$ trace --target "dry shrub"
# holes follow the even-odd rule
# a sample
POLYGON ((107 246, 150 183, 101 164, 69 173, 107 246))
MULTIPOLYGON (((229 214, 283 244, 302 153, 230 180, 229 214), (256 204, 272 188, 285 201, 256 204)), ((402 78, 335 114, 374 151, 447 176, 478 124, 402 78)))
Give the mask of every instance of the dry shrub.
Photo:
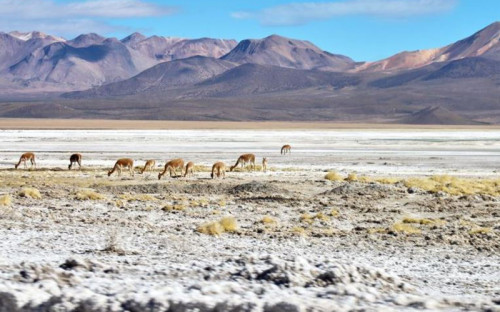
POLYGON ((323 221, 325 222, 330 220, 330 218, 326 215, 321 212, 317 213, 314 217, 314 219, 321 220, 319 221, 323 221))
POLYGON ((307 213, 305 213, 301 215, 299 219, 301 222, 305 222, 310 224, 311 223, 313 222, 313 216, 307 213))
POLYGON ((375 178, 374 181, 383 184, 395 184, 401 181, 401 179, 393 177, 383 177, 379 178, 375 178))
POLYGON ((471 195, 482 194, 494 196, 500 196, 500 179, 487 179, 465 178, 461 178, 444 175, 437 175, 437 176, 417 178, 411 178, 404 181, 404 185, 407 187, 415 187, 432 193, 443 192, 452 195, 471 195))
POLYGON ((305 235, 306 232, 304 228, 302 227, 301 227, 295 226, 297 227, 293 227, 291 230, 292 233, 298 235, 305 235))
POLYGON ((342 181, 344 180, 342 176, 335 171, 330 171, 323 177, 327 180, 332 181, 342 181))
POLYGON ((228 217, 223 217, 219 222, 226 232, 235 232, 238 228, 237 222, 235 218, 231 216, 226 216, 228 217))
POLYGON ((408 234, 420 234, 421 232, 421 230, 412 226, 408 224, 400 223, 395 223, 392 227, 393 230, 397 232, 400 232, 408 234))
POLYGON ((366 176, 362 176, 358 177, 358 182, 367 183, 369 183, 373 181, 370 177, 366 176))
POLYGON ((237 222, 235 218, 231 216, 226 216, 228 217, 224 217, 218 221, 211 222, 203 224, 198 227, 197 231, 203 234, 218 236, 225 232, 233 232, 237 231, 238 227, 237 222))
POLYGON ((345 181, 352 182, 358 181, 358 179, 356 173, 352 172, 353 173, 349 173, 346 179, 345 180, 345 181))
POLYGON ((268 215, 267 215, 263 217, 261 221, 264 224, 270 225, 277 224, 277 221, 275 219, 268 215))
POLYGON ((10 206, 12 204, 12 200, 11 196, 7 194, 7 195, 0 196, 0 206, 10 206))
POLYGON ((103 200, 107 198, 103 195, 92 190, 88 189, 84 190, 79 190, 76 194, 76 196, 75 196, 77 200, 103 200))
POLYGON ((387 231, 387 229, 382 227, 377 227, 375 228, 369 228, 368 231, 369 234, 382 233, 386 233, 387 231))
POLYGON ((220 207, 225 207, 227 203, 226 202, 225 200, 220 200, 218 204, 219 204, 220 207))
POLYGON ((330 212, 330 216, 334 217, 338 217, 339 215, 339 211, 336 209, 332 209, 330 212))
POLYGON ((403 223, 410 224, 430 225, 442 225, 446 224, 446 221, 437 219, 417 218, 405 217, 402 221, 403 223))
POLYGON ((182 211, 186 209, 186 205, 184 204, 174 204, 170 205, 166 205, 161 209, 164 211, 182 211))
POLYGON ((150 201, 154 201, 158 200, 157 198, 151 195, 147 194, 123 194, 119 196, 121 199, 129 201, 129 202, 134 201, 139 201, 143 202, 150 201))
POLYGON ((35 188, 23 188, 18 194, 19 196, 24 197, 29 197, 35 199, 41 199, 42 197, 42 196, 39 190, 35 188))
POLYGON ((483 227, 479 227, 471 230, 469 232, 470 235, 480 235, 487 234, 491 233, 492 229, 490 228, 483 227))
POLYGON ((206 223, 198 227, 197 231, 203 234, 218 236, 222 234, 224 232, 224 228, 222 226, 219 222, 209 222, 211 223, 206 223))

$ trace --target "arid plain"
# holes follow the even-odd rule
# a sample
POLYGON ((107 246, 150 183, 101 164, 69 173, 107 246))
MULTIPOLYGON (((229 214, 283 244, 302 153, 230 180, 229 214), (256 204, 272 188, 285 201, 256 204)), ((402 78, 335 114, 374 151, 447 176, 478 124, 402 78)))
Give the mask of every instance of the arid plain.
POLYGON ((151 129, 119 130, 50 130, 46 128, 62 128, 54 123, 36 126, 47 130, 0 129, 0 280, 1 311, 191 311, 245 311, 452 310, 500 311, 500 174, 500 130, 493 128, 453 128, 445 127, 421 129, 370 126, 321 129, 297 125, 270 130, 241 129, 229 130, 215 125, 196 130, 157 130, 151 129), (258 170, 238 169, 226 173, 225 179, 210 179, 210 166, 218 160, 230 167, 242 153, 255 153, 258 170), (167 160, 181 157, 196 164, 194 176, 158 179, 157 175, 167 160), (120 177, 106 174, 121 156, 135 159, 136 172, 133 178, 125 170, 120 177), (14 165, 25 150, 37 154, 37 169, 14 169, 14 165), (83 154, 83 169, 68 171, 69 157, 75 151, 83 154), (139 169, 147 159, 156 159, 154 172, 139 173, 139 169), (293 145, 291 154, 281 156, 280 147, 286 143, 293 145), (263 156, 268 158, 268 172, 259 171, 263 156))

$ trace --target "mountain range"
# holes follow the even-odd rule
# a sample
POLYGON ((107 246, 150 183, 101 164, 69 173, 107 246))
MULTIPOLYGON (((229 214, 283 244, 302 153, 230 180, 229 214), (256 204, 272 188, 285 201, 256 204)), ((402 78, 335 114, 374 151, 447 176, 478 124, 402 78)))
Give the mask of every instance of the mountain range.
POLYGON ((31 117, 141 119, 248 120, 304 120, 458 124, 500 123, 500 22, 495 22, 467 38, 440 48, 399 53, 386 59, 374 62, 356 62, 349 57, 323 51, 310 42, 273 35, 262 39, 248 39, 240 41, 208 38, 192 39, 153 36, 149 37, 136 33, 121 39, 103 37, 96 34, 84 34, 70 40, 37 32, 23 33, 18 32, 0 33, 0 117, 31 117))

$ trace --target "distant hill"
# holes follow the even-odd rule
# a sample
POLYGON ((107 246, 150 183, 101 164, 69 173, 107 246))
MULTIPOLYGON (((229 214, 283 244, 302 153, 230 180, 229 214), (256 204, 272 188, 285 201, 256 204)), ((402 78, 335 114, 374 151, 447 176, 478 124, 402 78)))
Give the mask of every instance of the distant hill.
POLYGON ((321 50, 310 42, 291 39, 275 35, 261 39, 249 39, 241 41, 234 49, 222 58, 223 59, 241 64, 248 63, 299 69, 317 69, 337 71, 342 71, 354 67, 354 62, 349 58, 345 56, 332 54, 321 50))
POLYGON ((443 62, 463 59, 463 58, 483 56, 488 57, 500 57, 500 22, 495 22, 481 30, 471 36, 457 42, 441 48, 408 52, 402 52, 383 60, 363 64, 357 67, 354 71, 393 71, 419 68, 435 62, 443 62))
POLYGON ((428 107, 424 109, 416 112, 405 118, 399 121, 402 123, 409 124, 436 125, 473 125, 484 124, 459 115, 453 112, 441 107, 428 107))

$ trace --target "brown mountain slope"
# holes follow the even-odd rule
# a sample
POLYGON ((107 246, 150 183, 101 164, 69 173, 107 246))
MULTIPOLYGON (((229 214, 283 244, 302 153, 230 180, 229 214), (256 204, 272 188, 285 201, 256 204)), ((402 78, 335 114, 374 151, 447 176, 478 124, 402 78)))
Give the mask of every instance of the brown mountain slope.
POLYGON ((104 97, 130 95, 141 93, 146 96, 153 92, 157 93, 166 90, 186 85, 192 85, 215 76, 228 70, 237 65, 233 63, 213 58, 198 56, 161 63, 140 73, 132 78, 91 89, 86 91, 74 92, 62 95, 69 98, 88 98, 104 96, 104 97))
POLYGON ((261 39, 250 39, 241 41, 231 52, 221 58, 222 59, 242 64, 249 63, 264 65, 268 65, 299 69, 316 69, 342 71, 353 67, 354 63, 351 59, 345 56, 335 55, 321 50, 310 42, 291 39, 275 35, 261 39))
POLYGON ((445 108, 439 107, 433 107, 431 106, 414 113, 409 116, 399 120, 400 123, 407 124, 437 125, 472 125, 485 124, 464 117, 445 108))
POLYGON ((487 56, 496 56, 500 49, 500 22, 495 22, 477 32, 471 36, 457 42, 441 48, 408 52, 402 52, 383 60, 363 64, 357 67, 354 71, 367 71, 371 72, 382 71, 393 71, 418 68, 436 62, 441 62, 461 59, 466 57, 487 56))

